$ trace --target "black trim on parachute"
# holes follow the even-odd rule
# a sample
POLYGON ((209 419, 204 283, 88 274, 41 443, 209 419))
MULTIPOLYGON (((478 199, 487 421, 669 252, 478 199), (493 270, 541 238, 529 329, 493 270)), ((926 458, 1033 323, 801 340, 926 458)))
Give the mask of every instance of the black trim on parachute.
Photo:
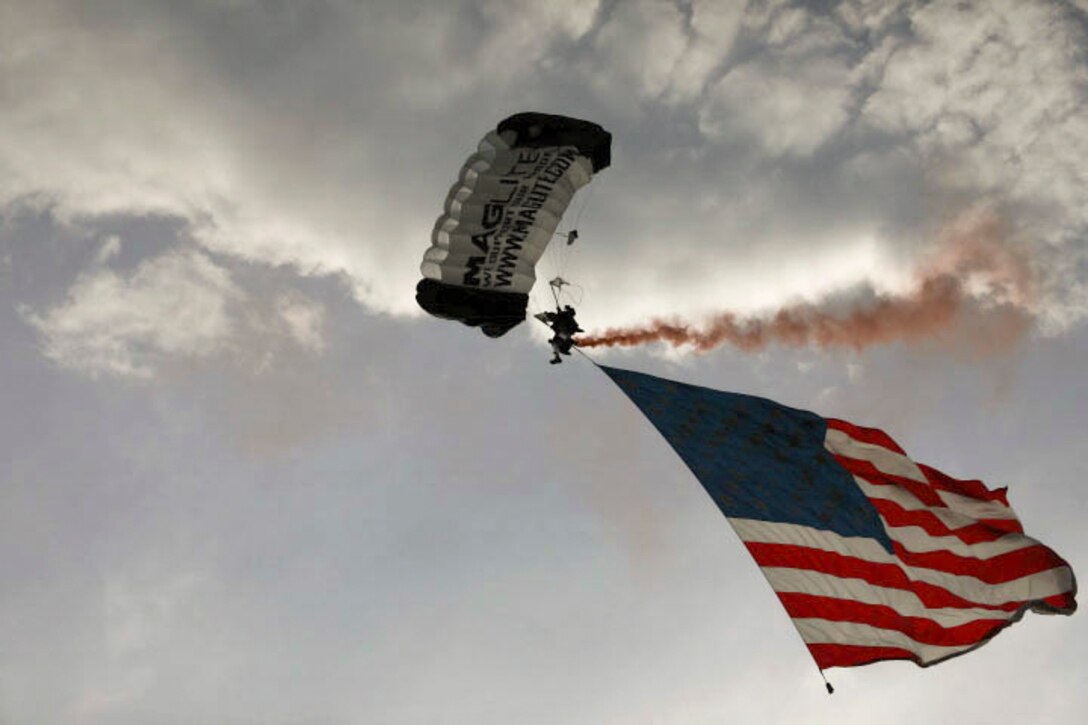
POLYGON ((459 321, 468 326, 479 327, 484 334, 493 338, 500 337, 524 320, 528 302, 528 295, 523 293, 498 292, 493 290, 451 285, 425 278, 417 284, 416 299, 421 308, 436 317, 459 321))
POLYGON ((515 131, 516 139, 510 146, 534 148, 557 146, 573 146, 578 149, 579 153, 589 159, 595 173, 610 166, 611 134, 599 125, 588 121, 564 116, 532 112, 523 112, 511 116, 498 123, 497 131, 501 134, 506 131, 515 131))

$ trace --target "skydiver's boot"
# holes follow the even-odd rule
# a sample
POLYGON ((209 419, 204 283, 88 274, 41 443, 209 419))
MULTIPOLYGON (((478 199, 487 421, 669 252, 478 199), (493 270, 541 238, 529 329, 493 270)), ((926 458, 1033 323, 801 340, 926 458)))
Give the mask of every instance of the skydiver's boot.
POLYGON ((553 364, 558 364, 562 363, 562 359, 560 358, 559 354, 555 353, 553 353, 554 357, 550 360, 550 364, 555 365, 553 364))

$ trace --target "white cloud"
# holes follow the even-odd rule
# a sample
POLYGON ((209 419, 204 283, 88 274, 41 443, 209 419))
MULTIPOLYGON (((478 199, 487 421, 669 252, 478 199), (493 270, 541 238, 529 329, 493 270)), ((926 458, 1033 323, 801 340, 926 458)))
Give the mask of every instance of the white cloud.
POLYGON ((755 139, 770 155, 809 155, 843 127, 852 115, 852 95, 858 78, 849 54, 856 50, 855 45, 830 18, 787 3, 770 3, 751 7, 743 19, 746 32, 767 46, 762 52, 732 68, 713 84, 699 112, 699 128, 711 140, 755 139))
POLYGON ((756 139, 767 152, 776 155, 789 154, 808 155, 844 126, 850 116, 847 108, 850 97, 851 70, 841 61, 834 58, 824 58, 787 65, 755 63, 743 65, 731 71, 714 86, 699 114, 700 130, 712 139, 740 139, 750 137, 756 139))
MULTIPOLYGON (((505 113, 532 107, 594 118, 615 132, 615 164, 596 184, 586 222, 603 249, 624 248, 625 279, 615 280, 615 258, 589 248, 575 249, 575 275, 603 322, 631 321, 647 309, 681 314, 740 303, 778 303, 826 289, 822 280, 797 281, 766 258, 789 258, 788 269, 848 255, 859 236, 872 235, 909 266, 934 215, 919 199, 951 197, 947 204, 1015 204, 1023 238, 1034 244, 1071 248, 1088 224, 1084 165, 1088 141, 1082 32, 1061 3, 841 2, 828 14, 797 3, 633 2, 504 3, 487 0, 428 4, 424 11, 401 3, 323 6, 309 13, 246 3, 178 10, 138 2, 101 17, 59 0, 8 4, 0 33, 0 72, 6 93, 0 129, 0 202, 39 197, 63 219, 160 213, 179 218, 196 242, 224 257, 292 267, 302 274, 343 273, 369 310, 419 315, 413 296, 419 259, 448 182, 482 133, 505 113), (740 294, 758 274, 765 277, 755 297, 740 294), (832 140, 836 154, 820 155, 832 140)), ((1065 324, 1088 313, 1074 290, 1078 266, 1063 259, 1050 265, 1052 301, 1039 307, 1065 324)), ((849 266, 861 281, 882 281, 864 258, 849 266)), ((292 334, 302 347, 316 345, 305 323, 292 334)))
POLYGON ((581 65, 587 80, 607 103, 614 108, 628 109, 646 102, 670 105, 698 102, 708 85, 720 72, 733 47, 745 13, 744 4, 696 0, 685 5, 664 0, 635 0, 614 5, 594 39, 593 53, 589 62, 581 65))
POLYGON ((599 89, 619 99, 637 100, 652 99, 664 94, 670 82, 674 69, 680 61, 688 42, 683 17, 675 4, 661 0, 633 0, 615 5, 612 13, 595 40, 594 70, 591 79, 599 89))
POLYGON ((4 115, 0 117, 0 162, 7 171, 0 179, 0 198, 7 202, 32 194, 47 194, 59 215, 82 215, 167 213, 189 218, 210 214, 229 188, 238 183, 235 152, 227 137, 223 90, 172 55, 169 45, 158 49, 155 29, 126 33, 124 25, 80 25, 59 2, 12 6, 0 34, 0 43, 9 51, 0 57, 0 72, 11 90, 4 115))
POLYGON ((539 65, 552 63, 551 53, 555 47, 577 40, 589 30, 598 11, 599 0, 557 0, 552 2, 481 0, 477 2, 431 4, 424 11, 410 4, 391 4, 386 7, 375 7, 353 16, 361 41, 387 47, 396 58, 397 67, 386 68, 399 101, 415 108, 433 112, 484 85, 492 94, 516 83, 519 78, 537 71, 539 65))
POLYGON ((277 299, 275 305, 276 312, 288 335, 300 346, 312 352, 319 353, 324 350, 325 342, 322 331, 325 313, 324 307, 319 303, 297 292, 281 294, 277 299))
POLYGON ((24 315, 43 337, 45 355, 60 365, 93 375, 105 373, 146 378, 152 376, 156 361, 165 355, 187 358, 207 357, 223 350, 230 340, 234 327, 227 310, 228 304, 242 295, 227 272, 198 251, 178 251, 145 261, 127 278, 108 269, 96 268, 80 276, 70 290, 67 300, 42 314, 26 309, 24 315))
MULTIPOLYGON (((907 141, 930 166, 934 181, 942 187, 1009 206, 1017 227, 1016 236, 1042 251, 1046 245, 1080 245, 1088 231, 1088 173, 1083 162, 1088 156, 1088 70, 1083 29, 1061 5, 1050 2, 993 2, 982 4, 932 3, 911 15, 913 40, 897 45, 882 69, 882 83, 865 104, 862 118, 880 129, 906 135, 907 141)), ((1048 271, 1058 277, 1041 312, 1049 324, 1088 315, 1082 296, 1074 294, 1079 276, 1061 271, 1065 265, 1050 265, 1048 271)))
MULTIPOLYGON (((57 364, 95 377, 102 374, 148 379, 172 362, 224 358, 250 371, 269 371, 292 349, 319 356, 325 349, 324 327, 325 307, 319 302, 293 289, 268 296, 245 293, 230 272, 201 251, 183 248, 144 260, 131 273, 120 273, 104 265, 101 249, 95 263, 81 274, 68 291, 67 300, 43 311, 23 307, 23 318, 40 333, 43 353, 57 364)), ((103 248, 109 249, 120 243, 113 236, 103 248)))
POLYGON ((5 85, 5 111, 0 117, 0 204, 40 197, 59 217, 162 214, 184 219, 196 240, 215 252, 273 265, 290 264, 303 273, 347 273, 361 302, 378 311, 418 314, 413 295, 420 251, 440 206, 442 179, 429 194, 415 176, 440 148, 458 138, 466 155, 487 127, 465 115, 472 134, 451 133, 444 104, 477 91, 493 95, 516 79, 537 74, 554 45, 576 40, 592 26, 598 2, 441 4, 421 11, 401 5, 325 6, 309 28, 292 10, 241 3, 212 12, 197 5, 179 13, 140 3, 114 13, 88 14, 60 0, 7 5, 0 33, 0 75, 5 85), (419 130, 406 128, 402 111, 419 111, 419 130), (279 62, 252 61, 251 55, 277 56, 279 62), (433 199, 424 216, 417 201, 433 199))
POLYGON ((505 73, 530 67, 545 56, 554 43, 564 40, 576 40, 588 31, 598 10, 599 0, 562 0, 544 3, 533 0, 486 0, 480 4, 480 12, 494 28, 479 50, 477 74, 494 72, 505 73))
POLYGON ((70 706, 72 716, 80 721, 104 718, 115 712, 129 711, 146 701, 170 670, 171 658, 163 655, 175 648, 177 642, 192 634, 194 613, 203 607, 202 595, 206 585, 203 572, 171 568, 176 562, 148 561, 136 563, 129 568, 109 572, 103 583, 97 609, 101 615, 102 652, 97 666, 82 684, 82 692, 70 706))
POLYGON ((103 242, 98 251, 95 258, 96 262, 101 264, 116 256, 121 251, 121 240, 119 236, 115 235, 111 235, 103 242))
POLYGON ((699 0, 692 3, 691 36, 687 45, 672 70, 668 97, 673 101, 688 101, 698 98, 704 91, 707 83, 725 60, 732 48, 742 20, 744 7, 741 3, 723 3, 712 0, 699 0))
POLYGON ((909 2, 890 2, 886 0, 844 0, 836 5, 834 9, 835 17, 844 24, 853 33, 876 32, 883 32, 891 21, 897 17, 905 14, 919 4, 916 0, 909 2))
MULTIPOLYGON (((292 264, 304 272, 348 272, 356 281, 361 299, 379 309, 404 311, 413 308, 410 290, 416 270, 407 268, 390 275, 388 257, 406 233, 425 232, 428 222, 405 232, 402 215, 389 221, 399 203, 382 195, 382 163, 373 153, 391 148, 385 140, 357 131, 353 99, 340 106, 297 96, 286 102, 275 86, 282 83, 317 94, 329 92, 319 68, 334 62, 320 55, 339 51, 303 45, 294 71, 301 79, 267 68, 244 72, 264 77, 235 78, 231 49, 210 48, 199 20, 164 16, 145 4, 112 17, 79 16, 67 3, 47 2, 7 6, 0 34, 0 75, 5 83, 5 111, 0 117, 0 203, 42 197, 59 218, 162 214, 186 220, 195 238, 214 251, 268 264, 292 264)), ((223 15, 264 20, 257 6, 235 6, 223 15)), ((255 22, 249 44, 260 45, 262 24, 255 22)))

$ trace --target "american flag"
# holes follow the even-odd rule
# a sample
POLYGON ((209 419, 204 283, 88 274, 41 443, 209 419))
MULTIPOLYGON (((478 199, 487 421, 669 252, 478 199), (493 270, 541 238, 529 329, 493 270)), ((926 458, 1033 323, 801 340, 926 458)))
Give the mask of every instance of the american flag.
POLYGON ((1026 535, 1006 499, 1005 489, 990 490, 979 481, 956 479, 914 461, 885 433, 788 407, 769 400, 684 384, 648 375, 602 366, 680 455, 722 511, 768 579, 820 669, 904 658, 925 667, 976 648, 1030 611, 1069 614, 1075 610, 1075 578, 1069 565, 1051 550, 1026 535))

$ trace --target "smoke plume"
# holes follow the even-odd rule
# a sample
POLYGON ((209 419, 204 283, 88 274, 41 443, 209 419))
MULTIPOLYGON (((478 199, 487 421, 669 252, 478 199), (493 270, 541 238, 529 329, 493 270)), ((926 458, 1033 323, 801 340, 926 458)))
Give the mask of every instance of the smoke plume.
POLYGON ((862 349, 875 344, 935 338, 954 331, 956 340, 977 351, 988 352, 1014 343, 1030 327, 1030 309, 1037 287, 1034 271, 1024 251, 1005 242, 1005 228, 996 213, 973 211, 949 223, 940 231, 935 251, 917 267, 908 293, 899 294, 881 293, 868 284, 851 296, 852 302, 842 307, 841 295, 814 303, 793 304, 765 316, 744 316, 722 311, 699 324, 673 319, 654 319, 645 324, 604 330, 578 338, 577 344, 583 348, 636 346, 658 342, 705 352, 727 343, 747 351, 757 351, 773 343, 791 347, 840 348, 862 349))

